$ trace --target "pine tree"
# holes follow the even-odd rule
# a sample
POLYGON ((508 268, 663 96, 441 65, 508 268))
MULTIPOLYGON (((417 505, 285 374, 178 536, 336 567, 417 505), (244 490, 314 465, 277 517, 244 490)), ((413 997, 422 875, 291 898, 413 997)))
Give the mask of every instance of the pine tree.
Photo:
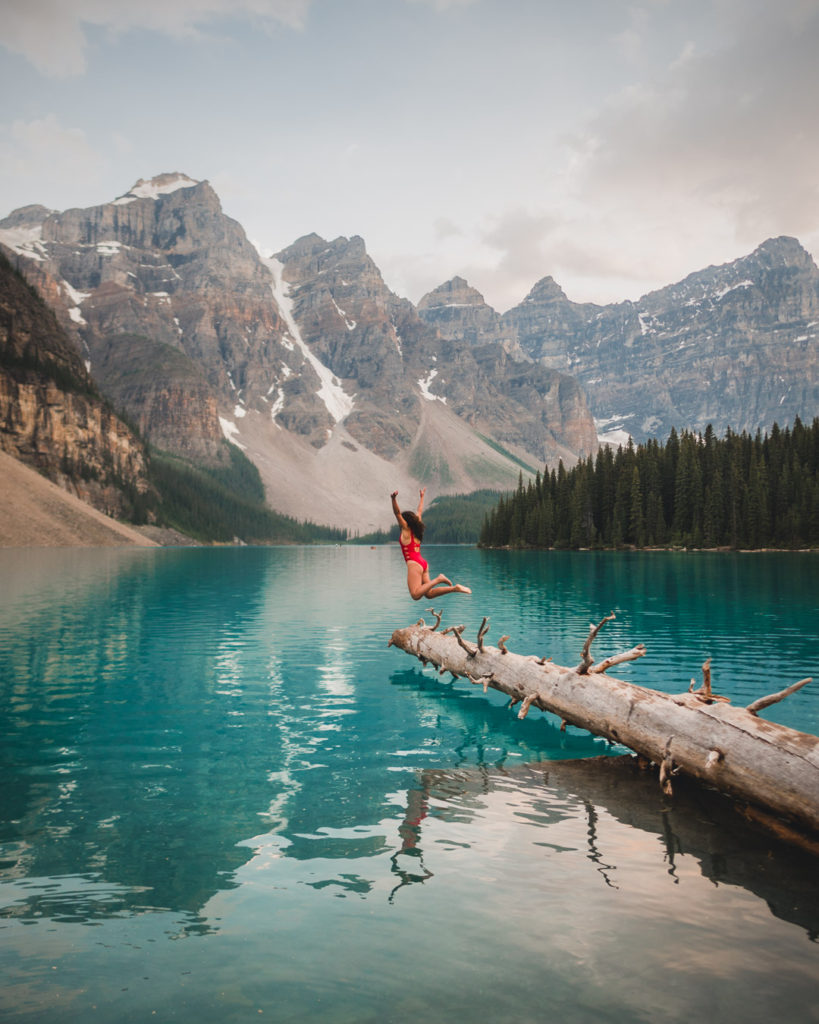
POLYGON ((632 471, 630 517, 630 537, 633 543, 640 547, 645 547, 646 537, 642 490, 640 480, 639 467, 635 464, 632 471))

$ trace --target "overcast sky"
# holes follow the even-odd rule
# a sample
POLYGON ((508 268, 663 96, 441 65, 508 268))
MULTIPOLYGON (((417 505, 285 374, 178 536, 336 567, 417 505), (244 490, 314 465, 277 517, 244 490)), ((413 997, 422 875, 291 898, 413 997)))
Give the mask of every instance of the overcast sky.
POLYGON ((775 234, 795 235, 816 258, 819 250, 819 2, 814 0, 200 0, 0 0, 0 218, 22 205, 38 202, 55 209, 97 205, 124 193, 139 179, 174 170, 212 182, 226 213, 238 220, 255 243, 276 251, 310 231, 326 237, 361 235, 390 288, 413 300, 458 273, 501 312, 520 302, 538 279, 551 274, 575 302, 633 299, 697 270, 744 255, 775 234))

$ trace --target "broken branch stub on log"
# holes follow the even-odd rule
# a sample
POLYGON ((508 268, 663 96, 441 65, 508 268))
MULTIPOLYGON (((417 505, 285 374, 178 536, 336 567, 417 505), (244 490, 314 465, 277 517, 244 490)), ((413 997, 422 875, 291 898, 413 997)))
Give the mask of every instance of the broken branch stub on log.
MULTIPOLYGON (((466 677, 509 695, 512 706, 521 703, 520 718, 532 707, 557 715, 563 721, 633 750, 638 756, 661 766, 663 787, 670 788, 672 776, 681 772, 728 794, 819 833, 819 738, 758 718, 755 712, 792 692, 806 681, 754 704, 748 709, 733 706, 713 693, 708 699, 702 691, 671 695, 604 675, 605 668, 646 654, 643 644, 593 665, 588 650, 607 617, 590 631, 578 669, 567 668, 508 651, 504 639, 497 648, 484 643, 473 648, 462 639, 463 627, 437 632, 422 624, 394 631, 390 643, 456 677, 466 677)), ((710 663, 705 690, 710 693, 710 663)))

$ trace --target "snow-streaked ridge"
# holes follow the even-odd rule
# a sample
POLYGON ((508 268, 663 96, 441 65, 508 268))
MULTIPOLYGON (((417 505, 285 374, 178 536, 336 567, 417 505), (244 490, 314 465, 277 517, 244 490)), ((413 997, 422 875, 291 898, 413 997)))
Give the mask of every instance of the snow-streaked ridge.
POLYGON ((283 279, 283 264, 274 257, 263 258, 264 263, 270 270, 273 278, 272 287, 273 294, 282 316, 287 326, 290 337, 316 372, 321 383, 318 394, 333 419, 337 423, 345 419, 354 409, 354 400, 344 390, 331 370, 318 360, 303 340, 292 311, 292 301, 289 294, 289 286, 283 279))

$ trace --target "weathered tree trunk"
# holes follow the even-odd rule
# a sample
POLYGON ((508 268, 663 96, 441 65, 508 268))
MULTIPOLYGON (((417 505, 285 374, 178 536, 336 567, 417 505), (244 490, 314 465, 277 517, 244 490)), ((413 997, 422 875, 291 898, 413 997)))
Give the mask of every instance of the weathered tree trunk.
POLYGON ((506 650, 504 636, 497 648, 483 645, 488 620, 480 627, 477 644, 467 644, 462 638, 463 627, 437 632, 438 619, 434 628, 423 623, 394 631, 390 643, 428 663, 486 688, 490 686, 512 697, 512 706, 521 703, 519 717, 524 717, 531 706, 556 714, 565 722, 630 748, 641 757, 660 766, 660 782, 669 793, 673 776, 680 772, 819 834, 819 738, 758 718, 755 712, 810 681, 805 680, 747 708, 732 707, 727 699, 711 693, 709 661, 703 667, 703 688, 674 696, 602 675, 609 666, 643 656, 643 645, 594 665, 588 650, 605 619, 591 629, 577 669, 563 668, 543 659, 518 655, 506 650))

